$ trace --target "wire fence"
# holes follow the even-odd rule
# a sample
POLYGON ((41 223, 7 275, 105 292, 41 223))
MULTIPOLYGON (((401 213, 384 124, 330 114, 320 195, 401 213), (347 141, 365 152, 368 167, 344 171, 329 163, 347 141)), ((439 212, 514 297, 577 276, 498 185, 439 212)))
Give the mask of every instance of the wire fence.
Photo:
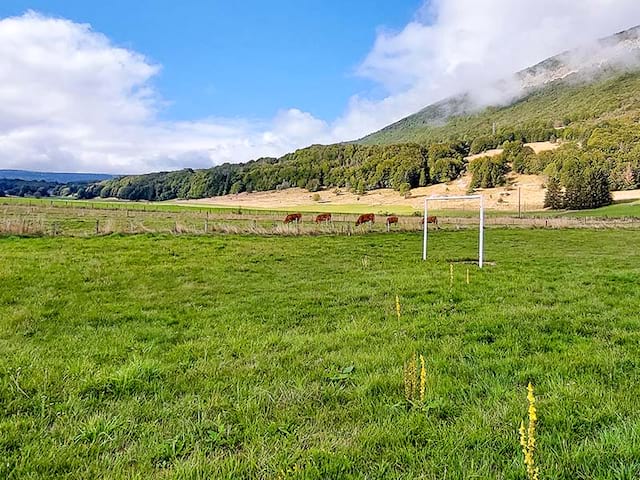
MULTIPOLYGON (((330 222, 315 223, 313 214, 303 214, 303 220, 299 223, 283 224, 284 215, 280 212, 255 211, 249 212, 237 211, 167 210, 108 208, 80 206, 61 206, 54 204, 0 204, 0 235, 14 235, 91 236, 95 235, 159 233, 168 234, 203 234, 304 235, 356 235, 397 231, 416 232, 423 230, 422 216, 398 216, 398 223, 387 226, 385 215, 376 215, 375 222, 356 226, 357 214, 333 214, 330 222)), ((517 228, 640 228, 640 218, 570 218, 562 217, 542 218, 507 216, 489 216, 485 218, 485 227, 517 228)), ((454 230, 478 227, 479 220, 477 216, 438 216, 438 225, 428 225, 431 230, 454 230)))

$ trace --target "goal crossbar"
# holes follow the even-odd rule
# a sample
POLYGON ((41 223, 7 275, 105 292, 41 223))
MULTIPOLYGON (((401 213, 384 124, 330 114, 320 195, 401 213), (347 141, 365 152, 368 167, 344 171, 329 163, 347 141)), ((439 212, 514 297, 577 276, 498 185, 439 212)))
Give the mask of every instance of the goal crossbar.
POLYGON ((456 196, 435 196, 425 197, 424 202, 423 236, 423 259, 425 262, 427 258, 428 240, 428 201, 459 200, 479 200, 480 205, 479 212, 479 251, 478 264, 479 268, 483 268, 484 238, 483 240, 484 222, 484 203, 482 195, 460 195, 456 196))

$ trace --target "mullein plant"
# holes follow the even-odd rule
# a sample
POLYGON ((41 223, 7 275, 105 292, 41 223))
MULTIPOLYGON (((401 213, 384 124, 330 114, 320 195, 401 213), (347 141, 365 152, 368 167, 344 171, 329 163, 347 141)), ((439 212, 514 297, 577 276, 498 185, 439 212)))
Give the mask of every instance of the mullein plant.
POLYGON ((414 353, 409 360, 405 363, 404 368, 403 377, 404 383, 405 397, 407 401, 412 401, 415 393, 416 377, 416 354, 414 353))
POLYGON ((418 356, 415 352, 405 364, 403 377, 405 394, 406 400, 411 403, 422 402, 424 401, 426 388, 426 373, 425 360, 422 354, 418 356), (420 368, 418 372, 418 360, 420 368))
POLYGON ((399 297, 400 296, 396 295, 395 300, 395 304, 396 312, 398 320, 400 320, 401 314, 401 307, 399 297))
POLYGON ((536 442, 535 438, 536 434, 537 410, 535 405, 536 401, 532 384, 529 382, 527 389, 528 410, 529 420, 527 428, 522 420, 519 430, 520 438, 520 444, 522 449, 527 476, 529 480, 539 480, 539 469, 535 464, 534 455, 536 447, 536 442))

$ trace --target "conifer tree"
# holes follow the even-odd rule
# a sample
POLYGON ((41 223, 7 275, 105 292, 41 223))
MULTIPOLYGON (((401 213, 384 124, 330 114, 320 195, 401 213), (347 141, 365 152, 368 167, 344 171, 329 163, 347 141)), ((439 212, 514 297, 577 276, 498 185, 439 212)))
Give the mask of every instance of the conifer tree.
POLYGON ((547 183, 547 190, 545 194, 544 205, 545 208, 550 208, 555 210, 562 209, 564 205, 564 201, 563 194, 560 183, 556 177, 550 177, 547 183))
POLYGON ((419 182, 419 186, 422 187, 426 186, 428 182, 427 176, 424 168, 420 170, 419 182))
POLYGON ((595 168, 590 171, 588 179, 589 183, 587 190, 590 194, 590 208, 597 208, 603 206, 610 205, 612 202, 612 196, 610 190, 609 179, 607 173, 601 168, 595 168))
POLYGON ((575 210, 585 208, 583 200, 584 198, 584 183, 582 175, 576 174, 565 179, 565 190, 563 198, 564 200, 564 208, 575 210))

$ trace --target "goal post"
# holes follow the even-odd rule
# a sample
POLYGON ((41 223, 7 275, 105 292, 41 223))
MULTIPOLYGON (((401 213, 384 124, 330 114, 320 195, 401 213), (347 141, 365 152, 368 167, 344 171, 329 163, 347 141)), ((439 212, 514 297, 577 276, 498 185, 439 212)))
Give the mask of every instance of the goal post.
POLYGON ((428 205, 429 201, 464 200, 479 200, 479 247, 478 264, 479 268, 483 268, 484 238, 484 203, 482 195, 462 195, 460 196, 435 196, 425 197, 424 202, 423 235, 423 261, 426 261, 428 248, 428 205))

